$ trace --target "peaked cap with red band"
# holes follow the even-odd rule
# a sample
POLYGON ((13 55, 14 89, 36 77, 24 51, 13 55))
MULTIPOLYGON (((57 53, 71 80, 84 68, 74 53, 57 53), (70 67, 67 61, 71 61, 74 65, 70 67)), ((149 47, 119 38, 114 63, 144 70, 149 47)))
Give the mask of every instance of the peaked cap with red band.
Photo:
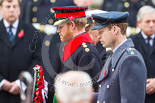
POLYGON ((51 8, 55 11, 55 16, 56 22, 54 23, 55 27, 57 25, 59 25, 63 23, 68 20, 72 20, 71 21, 75 19, 73 18, 86 17, 85 10, 89 8, 86 6, 61 6, 59 7, 55 7, 51 8))

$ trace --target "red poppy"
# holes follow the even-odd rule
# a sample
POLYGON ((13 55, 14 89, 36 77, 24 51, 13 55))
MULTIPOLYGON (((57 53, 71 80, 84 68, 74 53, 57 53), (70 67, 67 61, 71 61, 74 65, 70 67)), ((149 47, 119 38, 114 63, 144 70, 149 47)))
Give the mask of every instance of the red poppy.
POLYGON ((24 36, 24 30, 23 29, 18 33, 18 37, 21 38, 24 36))

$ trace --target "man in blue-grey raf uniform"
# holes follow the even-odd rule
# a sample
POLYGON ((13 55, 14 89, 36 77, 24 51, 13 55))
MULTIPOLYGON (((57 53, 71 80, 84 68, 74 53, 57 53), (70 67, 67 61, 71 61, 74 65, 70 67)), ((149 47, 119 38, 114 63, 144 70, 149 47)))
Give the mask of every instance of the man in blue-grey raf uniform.
POLYGON ((120 12, 107 12, 109 13, 95 14, 93 15, 93 19, 94 18, 97 25, 99 29, 99 33, 100 35, 98 37, 103 47, 111 47, 112 49, 112 53, 108 58, 103 68, 102 69, 100 76, 98 80, 99 87, 99 91, 95 96, 97 103, 144 103, 145 97, 146 73, 147 75, 146 69, 146 65, 145 67, 144 61, 140 53, 135 49, 134 50, 134 45, 131 39, 126 39, 126 37, 125 33, 126 33, 128 13, 120 12))

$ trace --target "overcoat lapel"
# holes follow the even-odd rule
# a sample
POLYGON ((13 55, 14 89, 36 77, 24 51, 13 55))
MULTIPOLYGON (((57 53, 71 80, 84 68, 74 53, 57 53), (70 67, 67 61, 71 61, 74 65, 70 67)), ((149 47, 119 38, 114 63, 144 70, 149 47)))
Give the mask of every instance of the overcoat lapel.
POLYGON ((21 31, 23 28, 23 27, 20 21, 19 22, 17 30, 16 35, 14 39, 13 47, 17 45, 18 43, 19 45, 19 42, 24 38, 24 34, 23 37, 19 38, 19 35, 18 35, 21 31))
POLYGON ((11 48, 12 46, 12 45, 9 39, 9 36, 4 25, 3 20, 1 20, 0 23, 0 39, 4 44, 5 45, 11 48))

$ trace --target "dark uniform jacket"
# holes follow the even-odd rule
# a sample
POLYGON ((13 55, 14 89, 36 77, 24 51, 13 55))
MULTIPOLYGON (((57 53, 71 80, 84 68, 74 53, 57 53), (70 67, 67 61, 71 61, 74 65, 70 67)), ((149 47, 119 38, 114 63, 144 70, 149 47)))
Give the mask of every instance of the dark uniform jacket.
POLYGON ((99 91, 97 95, 97 103, 144 103, 145 95, 146 75, 146 68, 142 57, 138 51, 133 48, 133 43, 131 39, 129 39, 123 43, 114 53, 112 56, 109 56, 103 68, 98 81, 99 85, 99 91))
MULTIPOLYGON (((131 37, 135 46, 135 50, 136 49, 140 52, 144 59, 147 69, 147 78, 155 78, 155 41, 154 39, 153 45, 151 51, 148 50, 148 46, 145 41, 143 37, 142 36, 141 32, 136 35, 131 37)), ((146 97, 146 103, 155 103, 155 92, 154 94, 148 95, 146 97)))
POLYGON ((96 79, 99 74, 100 71, 102 67, 102 63, 100 57, 100 56, 96 48, 93 43, 93 42, 88 33, 83 33, 85 34, 81 34, 76 37, 69 42, 64 46, 64 50, 63 57, 62 59, 64 63, 64 67, 63 71, 65 72, 71 70, 81 70, 87 72, 91 77, 93 79, 95 90, 97 90, 97 86, 98 87, 96 83, 96 79))
MULTIPOLYGON (((5 27, 3 23, 3 21, 0 21, 0 60, 0 82, 4 79, 5 79, 11 82, 17 80, 19 75, 21 71, 28 71, 32 72, 35 65, 38 64, 40 65, 41 58, 40 56, 40 52, 39 36, 35 33, 35 29, 30 25, 24 24, 23 22, 19 21, 19 23, 16 35, 14 38, 14 42, 12 43, 10 42, 8 34, 5 27), (24 30, 24 35, 20 37, 19 36, 19 32, 21 32, 21 30, 24 30)), ((20 100, 19 95, 12 95, 9 93, 2 90, 0 90, 0 102, 3 103, 20 103, 20 100)))
POLYGON ((96 45, 96 47, 100 55, 102 62, 103 66, 105 64, 108 54, 106 53, 106 49, 104 48, 100 42, 99 41, 96 45))

